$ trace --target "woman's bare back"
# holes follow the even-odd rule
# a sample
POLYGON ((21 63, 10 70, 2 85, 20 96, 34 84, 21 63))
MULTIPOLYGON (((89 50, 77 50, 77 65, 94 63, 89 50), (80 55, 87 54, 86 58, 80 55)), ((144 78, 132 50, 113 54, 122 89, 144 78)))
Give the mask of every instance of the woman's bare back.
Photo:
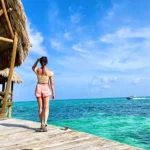
POLYGON ((44 72, 42 68, 38 68, 37 70, 37 74, 40 75, 48 76, 46 75, 50 74, 54 73, 53 72, 47 68, 45 66, 44 70, 44 72))

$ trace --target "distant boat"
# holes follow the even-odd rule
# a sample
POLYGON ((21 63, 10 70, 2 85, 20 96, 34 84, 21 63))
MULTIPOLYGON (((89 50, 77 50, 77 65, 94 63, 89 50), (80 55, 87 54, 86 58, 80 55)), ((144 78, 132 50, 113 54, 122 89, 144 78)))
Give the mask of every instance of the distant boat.
POLYGON ((128 100, 136 98, 135 96, 130 96, 125 98, 128 99, 128 100))
POLYGON ((128 96, 130 97, 126 97, 126 99, 131 100, 131 99, 136 100, 141 100, 150 99, 150 98, 144 97, 140 97, 132 96, 128 96))

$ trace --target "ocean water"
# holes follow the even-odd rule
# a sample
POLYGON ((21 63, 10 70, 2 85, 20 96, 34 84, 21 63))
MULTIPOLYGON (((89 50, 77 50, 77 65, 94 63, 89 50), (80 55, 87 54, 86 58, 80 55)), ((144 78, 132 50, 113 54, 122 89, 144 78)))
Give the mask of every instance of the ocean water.
MULTIPOLYGON (((117 141, 134 146, 146 149, 146 150, 150 150, 150 98, 146 97, 145 99, 129 100, 124 99, 126 98, 116 98, 94 99, 89 99, 67 100, 60 100, 50 101, 50 115, 47 123, 59 126, 68 126, 72 129, 85 132, 102 137, 113 140, 117 141)), ((15 102, 13 106, 13 118, 23 119, 27 120, 38 121, 39 123, 38 112, 38 105, 36 101, 31 101, 29 102, 15 102)))

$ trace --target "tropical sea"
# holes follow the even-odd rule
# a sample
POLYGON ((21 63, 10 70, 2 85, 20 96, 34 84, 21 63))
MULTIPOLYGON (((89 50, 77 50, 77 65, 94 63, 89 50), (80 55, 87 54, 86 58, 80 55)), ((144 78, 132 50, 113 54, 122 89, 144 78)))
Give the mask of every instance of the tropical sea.
MULTIPOLYGON (((66 100, 60 100, 50 101, 50 115, 47 123, 54 125, 59 126, 68 126, 72 129, 92 134, 98 136, 117 141, 130 145, 137 147, 143 148, 147 150, 150 150, 150 97, 146 97, 133 100, 127 100, 124 98, 106 98, 88 99, 66 100)), ((38 113, 38 105, 36 101, 29 101, 27 102, 15 102, 13 106, 13 118, 36 121, 39 122, 38 113)))

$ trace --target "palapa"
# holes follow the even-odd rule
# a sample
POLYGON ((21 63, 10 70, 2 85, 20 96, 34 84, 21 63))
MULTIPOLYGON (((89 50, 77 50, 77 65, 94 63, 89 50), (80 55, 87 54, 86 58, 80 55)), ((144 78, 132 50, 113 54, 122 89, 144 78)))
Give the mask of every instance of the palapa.
MULTIPOLYGON (((18 36, 18 41, 16 57, 15 62, 15 66, 20 66, 24 61, 29 52, 30 44, 29 37, 26 28, 26 17, 25 15, 23 6, 20 0, 4 0, 6 8, 11 25, 14 33, 17 32, 18 36)), ((0 42, 0 70, 2 70, 10 67, 12 52, 12 43, 1 41, 0 42)), ((3 11, 2 8, 2 4, 0 1, 0 36, 6 38, 12 39, 11 37, 10 30, 9 30, 7 22, 4 15, 2 15, 3 11)))
MULTIPOLYGON (((4 78, 6 83, 7 81, 7 79, 9 75, 9 69, 7 68, 5 69, 0 71, 0 84, 3 83, 4 78)), ((18 83, 22 83, 23 82, 21 78, 17 73, 13 72, 12 79, 13 82, 18 83)))
MULTIPOLYGON (((5 91, 4 98, 2 99, 3 103, 2 108, 0 111, 0 118, 5 118, 6 116, 5 111, 6 113, 7 102, 9 98, 8 98, 10 87, 12 84, 11 88, 13 92, 13 81, 12 83, 13 75, 13 71, 15 66, 19 66, 22 64, 26 57, 28 53, 30 47, 30 43, 27 31, 26 30, 26 19, 21 1, 19 0, 0 0, 0 48, 0 70, 7 69, 5 68, 10 68, 7 82, 6 89, 5 88, 5 83, 3 80, 3 85, 2 90, 5 91)), ((8 106, 10 106, 10 110, 9 110, 11 113, 11 105, 8 106)))

